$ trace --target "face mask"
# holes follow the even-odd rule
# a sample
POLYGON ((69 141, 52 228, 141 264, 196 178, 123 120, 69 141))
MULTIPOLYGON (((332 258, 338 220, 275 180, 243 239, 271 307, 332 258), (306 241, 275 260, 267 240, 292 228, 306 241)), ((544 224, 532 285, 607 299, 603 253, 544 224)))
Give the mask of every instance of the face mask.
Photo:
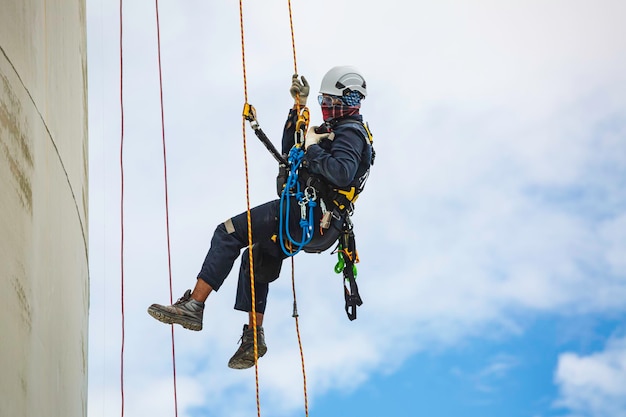
POLYGON ((359 114, 360 105, 356 106, 348 106, 342 105, 326 106, 322 105, 321 109, 324 121, 327 122, 331 120, 353 115, 359 114))
POLYGON ((326 122, 331 120, 347 116, 359 114, 360 102, 362 98, 361 94, 356 91, 352 91, 343 96, 321 95, 318 96, 318 101, 321 107, 324 120, 326 122))

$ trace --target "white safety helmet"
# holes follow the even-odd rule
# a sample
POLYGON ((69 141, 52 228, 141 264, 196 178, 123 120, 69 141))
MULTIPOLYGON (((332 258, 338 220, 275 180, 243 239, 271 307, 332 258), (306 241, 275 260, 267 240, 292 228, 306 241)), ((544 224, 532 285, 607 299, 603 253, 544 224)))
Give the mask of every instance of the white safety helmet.
POLYGON ((341 96, 350 91, 358 91, 364 98, 367 95, 366 82, 359 70, 352 66, 336 66, 329 70, 322 79, 320 90, 320 94, 326 94, 336 96, 341 96))

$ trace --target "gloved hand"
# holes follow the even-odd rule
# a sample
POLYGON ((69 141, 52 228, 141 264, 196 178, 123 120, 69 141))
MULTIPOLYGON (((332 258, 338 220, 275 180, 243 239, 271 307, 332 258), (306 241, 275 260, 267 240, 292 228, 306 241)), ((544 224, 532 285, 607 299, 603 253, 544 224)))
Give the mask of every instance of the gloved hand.
POLYGON ((315 129, 319 127, 317 126, 310 126, 305 136, 305 150, 307 150, 310 146, 314 144, 318 144, 322 139, 329 138, 330 134, 331 133, 316 133, 315 129))
POLYGON ((298 75, 294 74, 292 77, 292 84, 290 88, 290 93, 296 102, 302 107, 306 106, 306 104, 309 93, 310 88, 308 83, 304 76, 300 77, 301 81, 298 79, 298 75))

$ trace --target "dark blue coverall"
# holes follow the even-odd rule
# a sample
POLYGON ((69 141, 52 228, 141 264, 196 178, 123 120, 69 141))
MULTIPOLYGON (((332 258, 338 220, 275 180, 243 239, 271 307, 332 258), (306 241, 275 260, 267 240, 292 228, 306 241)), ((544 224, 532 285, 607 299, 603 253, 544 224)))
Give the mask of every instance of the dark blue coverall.
MULTIPOLYGON (((340 124, 338 119, 330 122, 334 137, 332 141, 326 140, 310 146, 305 153, 304 162, 309 172, 322 178, 331 185, 337 187, 349 187, 368 171, 371 160, 371 149, 366 132, 362 125, 362 115, 347 116, 340 124), (347 123, 346 119, 351 119, 356 123, 347 123)), ((251 209, 251 220, 255 277, 255 290, 256 310, 259 314, 265 312, 269 283, 279 277, 282 262, 287 256, 283 252, 278 242, 271 239, 279 230, 280 199, 276 199, 251 209)), ((206 282, 217 291, 224 282, 241 250, 248 246, 247 212, 244 212, 218 225, 211 240, 211 244, 198 277, 206 282)), ((235 309, 247 312, 252 311, 250 280, 249 248, 242 255, 235 305, 235 309)), ((293 145, 297 112, 292 109, 285 124, 282 140, 282 154, 288 154, 293 145)), ((300 214, 300 207, 292 196, 290 215, 290 229, 295 240, 301 239, 300 214)), ((321 216, 321 209, 318 203, 314 213, 314 224, 318 226, 321 216)), ((315 231, 314 241, 319 233, 318 227, 314 227, 315 231)))

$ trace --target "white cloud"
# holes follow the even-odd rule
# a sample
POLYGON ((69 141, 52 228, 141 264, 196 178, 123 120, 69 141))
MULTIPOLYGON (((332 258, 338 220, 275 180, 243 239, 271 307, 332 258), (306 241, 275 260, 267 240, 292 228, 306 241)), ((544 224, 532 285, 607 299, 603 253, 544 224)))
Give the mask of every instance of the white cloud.
MULTIPOLYGON (((367 75, 370 93, 362 108, 373 129, 378 157, 354 218, 360 255, 359 280, 364 303, 354 324, 344 318, 341 278, 333 273, 334 258, 327 255, 298 256, 296 262, 299 308, 311 402, 328 390, 348 390, 378 373, 391 372, 409 356, 422 349, 440 349, 467 337, 495 337, 524 331, 514 317, 525 312, 576 314, 622 311, 626 297, 626 242, 623 138, 626 114, 624 27, 620 19, 623 2, 583 3, 564 2, 473 3, 472 7, 454 1, 416 3, 419 13, 398 13, 404 2, 294 3, 299 69, 315 87, 330 65, 354 62, 367 75)), ((205 2, 163 4, 161 13, 174 298, 192 285, 216 224, 245 208, 240 116, 243 103, 237 6, 221 7, 205 2)), ((126 403, 135 414, 149 403, 154 417, 171 415, 171 353, 169 328, 151 319, 144 311, 151 302, 169 302, 163 198, 162 156, 153 10, 136 5, 125 8, 125 197, 126 403)), ((120 326, 119 203, 119 116, 117 16, 112 4, 90 2, 89 14, 91 197, 90 212, 91 322, 90 339, 90 416, 107 415, 118 399, 120 326)), ((203 333, 175 330, 183 416, 199 405, 222 417, 248 415, 255 406, 253 372, 231 372, 224 365, 236 348, 244 316, 232 310, 236 275, 208 302, 203 333)), ((265 130, 277 143, 289 103, 288 86, 292 70, 289 30, 283 1, 246 5, 249 94, 265 130)), ((262 407, 288 416, 301 410, 302 375, 291 315, 289 266, 286 262, 282 277, 271 288, 266 330, 269 352, 260 365, 262 407)), ((252 205, 274 197, 274 161, 248 130, 248 144, 252 205)), ((320 120, 317 108, 311 107, 313 120, 320 120)))
POLYGON ((555 375, 555 383, 559 385, 560 396, 555 405, 561 408, 567 408, 573 415, 583 417, 618 417, 626 415, 626 338, 615 338, 609 340, 603 351, 585 355, 568 352, 560 355, 555 375))
POLYGON ((508 354, 498 354, 487 359, 487 363, 479 370, 471 372, 466 371, 456 367, 451 370, 451 373, 462 380, 467 381, 472 384, 475 390, 484 393, 492 393, 497 392, 502 381, 506 379, 511 370, 519 366, 520 362, 519 359, 508 354))

